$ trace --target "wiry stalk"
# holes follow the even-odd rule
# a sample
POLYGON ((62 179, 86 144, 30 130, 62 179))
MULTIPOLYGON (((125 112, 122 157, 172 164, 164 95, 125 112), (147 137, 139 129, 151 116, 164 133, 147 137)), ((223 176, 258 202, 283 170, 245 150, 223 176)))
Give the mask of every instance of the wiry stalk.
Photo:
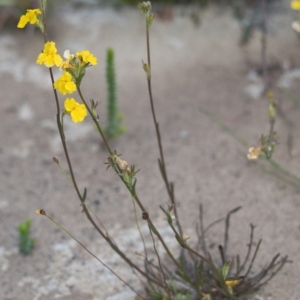
POLYGON ((66 233, 74 240, 83 248, 93 257, 99 262, 112 273, 122 282, 127 286, 141 299, 146 300, 142 295, 138 293, 135 289, 124 280, 115 272, 106 264, 100 259, 95 255, 73 235, 67 230, 53 219, 53 218, 49 216, 44 212, 43 214, 61 229, 66 233))
MULTIPOLYGON (((128 258, 113 242, 101 229, 96 223, 90 214, 85 204, 86 191, 82 194, 80 193, 77 182, 75 177, 66 142, 60 117, 60 109, 58 97, 56 89, 53 88, 54 83, 54 79, 52 70, 53 69, 49 68, 50 77, 55 100, 56 104, 57 114, 57 125, 64 151, 73 185, 83 208, 83 211, 88 219, 101 236, 106 240, 109 244, 129 265, 135 269, 149 280, 158 285, 162 287, 164 286, 160 282, 149 276, 128 258)), ((96 120, 86 102, 84 102, 97 127, 102 137, 104 142, 107 149, 110 154, 112 153, 97 120, 96 120)), ((44 38, 46 44, 47 40, 47 34, 45 16, 45 8, 42 0, 41 2, 44 31, 44 38)), ((78 86, 78 91, 81 98, 83 98, 80 90, 78 86)))
POLYGON ((165 162, 163 149, 159 127, 159 124, 157 120, 155 110, 153 96, 152 92, 151 71, 151 67, 150 44, 150 40, 149 29, 150 25, 146 19, 146 34, 147 56, 147 62, 149 69, 149 74, 147 78, 148 91, 150 100, 151 111, 155 128, 157 138, 160 157, 159 164, 161 172, 167 191, 170 200, 174 207, 174 213, 176 221, 181 237, 183 233, 181 226, 179 221, 176 204, 174 192, 174 188, 173 183, 169 182, 165 162))

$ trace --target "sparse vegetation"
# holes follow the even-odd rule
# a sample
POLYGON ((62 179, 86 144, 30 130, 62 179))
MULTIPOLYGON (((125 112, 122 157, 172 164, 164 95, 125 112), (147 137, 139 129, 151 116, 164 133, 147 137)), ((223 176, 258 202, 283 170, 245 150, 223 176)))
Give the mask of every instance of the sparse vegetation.
POLYGON ((26 219, 24 222, 20 223, 18 227, 19 235, 19 249, 21 253, 26 255, 30 254, 33 248, 36 241, 35 239, 31 238, 31 234, 30 232, 32 220, 30 219, 26 219))
MULTIPOLYGON (((254 235, 254 225, 250 224, 250 232, 245 241, 248 246, 245 257, 241 259, 239 251, 231 251, 234 255, 229 254, 229 229, 232 214, 242 209, 239 206, 227 213, 224 219, 225 223, 224 238, 218 245, 220 257, 215 259, 209 251, 206 243, 207 229, 219 223, 215 222, 206 227, 204 225, 204 214, 201 204, 199 210, 199 217, 200 223, 196 231, 198 239, 197 244, 189 243, 189 237, 185 233, 180 221, 173 183, 169 179, 159 124, 157 118, 152 88, 152 72, 150 42, 150 29, 154 19, 151 2, 142 2, 138 6, 145 18, 147 58, 142 66, 145 72, 152 117, 156 135, 159 153, 158 165, 169 201, 167 205, 161 207, 167 222, 181 251, 179 257, 172 252, 165 238, 159 231, 143 202, 143 194, 137 184, 137 171, 135 166, 120 158, 119 152, 110 148, 108 140, 116 137, 124 131, 120 125, 120 113, 117 106, 115 73, 114 66, 114 51, 110 48, 107 52, 108 117, 106 130, 100 126, 97 111, 97 101, 87 101, 81 89, 81 83, 87 75, 88 68, 98 65, 97 57, 88 50, 80 50, 72 55, 69 50, 64 51, 64 60, 57 50, 55 42, 48 40, 45 19, 46 0, 41 0, 41 9, 31 10, 21 17, 18 27, 23 29, 28 22, 37 26, 43 32, 45 42, 43 51, 38 55, 37 64, 43 65, 49 69, 56 107, 57 125, 66 159, 71 180, 80 203, 82 211, 99 234, 109 245, 146 283, 144 293, 138 291, 124 278, 120 278, 113 270, 97 257, 73 235, 48 215, 44 209, 38 209, 37 213, 46 217, 63 230, 78 243, 91 255, 107 268, 142 299, 186 300, 201 299, 229 300, 243 299, 249 294, 254 292, 267 283, 277 274, 288 261, 288 256, 281 257, 276 253, 262 269, 254 264, 260 249, 262 240, 255 242, 254 235), (88 205, 88 192, 86 188, 81 190, 73 169, 76 163, 70 157, 64 129, 64 118, 67 116, 71 117, 72 121, 79 124, 84 121, 86 117, 90 116, 100 135, 101 140, 107 151, 107 168, 114 172, 116 180, 120 180, 126 188, 133 203, 136 224, 144 247, 143 265, 129 258, 125 252, 119 248, 105 227, 98 225, 97 218, 88 205), (148 225, 148 236, 152 241, 152 251, 150 255, 139 227, 140 219, 148 225), (157 249, 157 243, 163 248, 175 271, 171 270, 163 261, 157 249), (79 101, 74 98, 65 98, 63 108, 60 103, 58 92, 63 95, 77 92, 79 101), (61 76, 55 81, 52 70, 55 66, 63 71, 61 76)), ((277 104, 272 94, 268 94, 269 104, 268 109, 270 125, 270 130, 268 134, 262 136, 257 146, 249 148, 248 160, 257 160, 262 156, 272 165, 271 157, 276 147, 274 126, 275 122, 277 104)), ((34 243, 29 234, 31 219, 19 226, 21 240, 20 249, 29 253, 34 243)), ((218 120, 215 121, 240 142, 244 143, 237 135, 218 120)), ((269 86, 265 83, 265 92, 269 92, 269 86)))

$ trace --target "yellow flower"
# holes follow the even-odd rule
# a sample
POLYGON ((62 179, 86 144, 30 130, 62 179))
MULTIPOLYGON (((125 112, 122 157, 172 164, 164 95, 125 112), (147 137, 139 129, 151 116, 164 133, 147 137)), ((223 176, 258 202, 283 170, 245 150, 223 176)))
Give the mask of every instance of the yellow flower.
POLYGON ((65 110, 70 113, 71 112, 76 108, 76 103, 77 103, 74 98, 66 98, 65 102, 64 103, 65 110))
POLYGON ((226 286, 231 287, 235 287, 239 282, 239 280, 225 280, 225 282, 226 286))
POLYGON ((72 79, 72 75, 70 73, 66 72, 65 72, 55 81, 54 86, 55 89, 59 90, 60 93, 64 95, 67 93, 71 94, 72 93, 75 91, 76 91, 76 86, 72 79))
POLYGON ((290 4, 291 9, 296 10, 300 10, 300 0, 292 0, 290 4))
POLYGON ((21 16, 21 17, 17 26, 19 28, 24 28, 28 22, 33 25, 39 25, 40 23, 40 21, 37 16, 41 14, 41 13, 40 9, 28 9, 26 14, 21 16))
POLYGON ((96 65, 97 63, 97 58, 87 50, 84 50, 80 52, 76 52, 76 57, 78 57, 83 64, 90 63, 92 65, 96 65))
POLYGON ((262 150, 260 146, 255 148, 254 147, 250 147, 248 150, 249 153, 247 155, 248 160, 256 160, 258 157, 261 151, 262 150))
POLYGON ((43 64, 47 67, 57 66, 57 67, 61 66, 61 65, 63 61, 60 55, 58 53, 57 55, 57 50, 55 44, 55 42, 48 42, 44 45, 44 49, 42 53, 40 53, 37 59, 36 63, 39 64, 43 64))
POLYGON ((69 113, 71 115, 72 121, 76 123, 79 122, 83 121, 84 119, 87 115, 87 111, 85 105, 80 103, 76 102, 74 98, 66 98, 64 105, 65 109, 65 111, 69 113))
POLYGON ((87 116, 87 112, 86 108, 84 104, 79 104, 79 102, 77 106, 76 104, 76 108, 71 112, 71 115, 72 121, 76 123, 79 122, 83 121, 86 116, 87 116))

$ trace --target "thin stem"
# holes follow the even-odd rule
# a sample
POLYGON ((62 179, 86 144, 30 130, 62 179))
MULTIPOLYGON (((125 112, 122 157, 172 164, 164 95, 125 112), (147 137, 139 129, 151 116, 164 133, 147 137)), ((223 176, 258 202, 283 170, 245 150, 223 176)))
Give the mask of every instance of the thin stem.
POLYGON ((241 206, 239 206, 232 210, 228 213, 225 222, 225 226, 224 243, 224 249, 223 255, 224 253, 224 258, 226 261, 227 253, 227 248, 229 237, 229 229, 231 213, 232 214, 236 212, 241 209, 241 206))
POLYGON ((236 275, 237 277, 244 268, 250 256, 253 243, 254 230, 255 226, 252 224, 250 224, 251 230, 250 235, 250 239, 247 252, 243 263, 240 267, 241 268, 237 268, 237 272, 236 275))
MULTIPOLYGON (((58 129, 63 147, 69 170, 73 184, 84 211, 85 215, 99 233, 110 245, 129 265, 135 269, 149 280, 153 282, 158 285, 163 287, 160 282, 150 277, 144 272, 128 258, 126 256, 117 246, 113 244, 109 237, 107 237, 94 221, 87 208, 84 202, 83 196, 81 194, 78 187, 69 155, 66 143, 62 125, 60 117, 60 108, 56 89, 53 88, 54 83, 54 79, 52 70, 50 67, 49 70, 50 76, 55 99, 57 111, 57 115, 56 116, 58 129)), ((104 136, 102 131, 96 119, 87 105, 83 98, 79 86, 78 91, 80 96, 82 100, 86 106, 96 125, 101 135, 109 153, 112 154, 112 152, 109 147, 104 136)), ((44 10, 42 4, 42 9, 44 32, 44 37, 45 43, 47 42, 46 27, 45 20, 44 16, 45 16, 44 10)))
POLYGON ((44 3, 44 1, 42 0, 40 0, 41 7, 42 17, 43 29, 44 27, 43 31, 44 41, 46 44, 47 40, 47 30, 46 17, 45 13, 46 9, 44 3))
POLYGON ((146 300, 143 296, 136 291, 133 287, 124 280, 116 273, 106 264, 100 259, 95 255, 84 245, 77 239, 68 231, 62 226, 58 223, 52 218, 46 214, 44 215, 49 219, 61 229, 66 233, 74 240, 83 248, 92 256, 106 268, 112 273, 121 281, 127 286, 142 299, 146 300))
POLYGON ((147 265, 148 263, 148 256, 147 249, 145 243, 144 238, 141 231, 138 221, 136 208, 134 199, 135 198, 131 197, 133 205, 134 211, 135 220, 138 231, 139 231, 140 237, 142 241, 144 249, 145 257, 147 265))
MULTIPOLYGON (((151 229, 152 227, 155 232, 167 253, 174 263, 179 269, 182 269, 181 266, 175 258, 168 247, 158 231, 155 226, 152 222, 150 216, 147 219, 148 225, 151 229)), ((132 192, 129 187, 124 181, 123 177, 120 174, 119 176, 124 183, 127 188, 136 202, 140 208, 142 212, 147 212, 144 207, 136 193, 132 194, 132 192)), ((119 174, 117 171, 119 170, 116 170, 117 174, 119 174)), ((182 271, 185 273, 186 273, 184 270, 182 271)), ((187 273, 186 275, 188 276, 187 273)))
MULTIPOLYGON (((58 129, 63 147, 68 166, 73 184, 77 194, 81 202, 83 203, 82 195, 81 194, 78 187, 77 183, 75 179, 74 173, 69 155, 67 147, 65 140, 65 136, 63 130, 63 128, 60 116, 60 107, 57 92, 55 88, 54 90, 54 78, 52 68, 49 68, 49 70, 51 81, 53 91, 56 104, 57 113, 56 117, 58 129)), ((45 15, 45 8, 43 2, 44 1, 41 1, 42 13, 42 20, 44 28, 44 38, 45 44, 47 41, 47 31, 45 15)))
MULTIPOLYGON (((286 169, 282 166, 273 160, 262 157, 265 161, 271 165, 274 169, 283 175, 287 177, 288 178, 285 178, 286 182, 294 186, 298 189, 300 189, 300 178, 286 169)), ((214 115, 208 112, 200 105, 199 106, 199 110, 206 115, 216 124, 223 130, 226 132, 238 142, 242 145, 246 147, 248 147, 248 143, 235 133, 232 129, 227 126, 222 122, 214 115)), ((279 177, 275 172, 268 172, 263 165, 258 163, 257 165, 261 168, 264 172, 272 174, 273 176, 275 175, 279 177)), ((282 175, 281 178, 282 180, 282 175)))
POLYGON ((113 153, 110 148, 103 132, 96 117, 95 117, 90 108, 87 104, 81 92, 80 86, 77 85, 77 90, 80 97, 82 101, 85 105, 96 126, 99 132, 104 143, 106 148, 110 155, 113 153))
POLYGON ((261 47, 262 69, 263 73, 264 85, 264 92, 266 92, 269 88, 269 82, 267 64, 267 54, 266 56, 267 48, 267 25, 268 9, 267 4, 268 0, 262 0, 262 32, 261 47))
MULTIPOLYGON (((283 257, 279 263, 279 267, 274 271, 273 272, 265 281, 256 286, 256 288, 259 288, 264 285, 272 279, 282 268, 285 264, 286 263, 288 262, 287 258, 289 257, 285 256, 284 259, 283 257)), ((272 264, 271 266, 272 268, 276 266, 272 264)), ((277 258, 276 255, 275 258, 277 258)), ((274 262, 275 264, 275 261, 274 262)))
POLYGON ((159 254, 156 247, 155 242, 152 231, 151 230, 149 226, 149 231, 151 236, 153 245, 158 261, 160 271, 162 275, 163 281, 165 285, 165 290, 169 297, 170 300, 171 298, 171 296, 169 288, 167 286, 165 275, 163 270, 159 254))
POLYGON ((150 101, 151 109, 153 120, 155 127, 158 144, 161 162, 160 167, 163 179, 164 180, 167 191, 172 204, 174 205, 174 213, 176 220, 177 225, 180 233, 182 236, 182 229, 179 220, 175 201, 174 190, 173 184, 169 182, 165 163, 163 149, 160 132, 159 128, 159 124, 157 121, 154 105, 153 97, 152 93, 151 70, 151 66, 150 45, 149 28, 150 26, 146 19, 146 33, 147 55, 147 61, 149 68, 150 71, 148 76, 147 77, 148 90, 150 101))
POLYGON ((202 243, 201 242, 202 246, 202 251, 203 249, 204 254, 207 258, 208 254, 208 252, 206 247, 205 234, 203 220, 203 213, 202 204, 200 204, 199 209, 200 226, 201 237, 202 243))
POLYGON ((84 202, 83 206, 83 210, 87 217, 94 227, 109 244, 112 248, 114 250, 132 267, 135 269, 149 280, 153 282, 158 285, 163 287, 160 282, 150 277, 136 265, 126 256, 110 238, 111 237, 106 236, 98 226, 92 218, 88 211, 86 206, 84 202))
POLYGON ((251 270, 255 259, 259 249, 260 245, 262 241, 261 239, 260 239, 257 246, 255 250, 255 252, 252 259, 247 271, 245 275, 243 276, 247 277, 251 270))
MULTIPOLYGON (((79 94, 82 101, 86 106, 88 111, 97 127, 106 146, 106 147, 110 154, 112 154, 112 152, 109 147, 107 143, 104 135, 95 116, 93 115, 84 98, 81 92, 80 87, 77 87, 78 91, 79 94)), ((128 259, 114 244, 110 243, 110 244, 113 248, 113 249, 117 251, 119 255, 121 255, 129 264, 135 268, 142 274, 149 279, 149 278, 146 273, 145 273, 141 270, 128 259)), ((178 263, 168 248, 161 236, 158 234, 159 238, 168 254, 172 259, 173 261, 179 265, 178 263)), ((136 194, 132 195, 132 197, 133 197, 140 208, 142 212, 146 212, 146 211, 143 205, 136 194)), ((121 179, 131 194, 132 194, 132 192, 130 188, 126 183, 121 175, 121 174, 120 170, 116 169, 115 170, 117 174, 119 174, 120 179, 121 179)), ((98 227, 97 225, 93 220, 87 210, 88 218, 93 225, 98 231, 98 227)), ((153 228, 155 228, 155 227, 149 217, 148 222, 150 222, 153 228)), ((157 284, 159 284, 155 280, 151 278, 151 280, 157 284)), ((104 235, 103 237, 109 242, 109 238, 108 240, 104 235)), ((116 165, 115 168, 119 168, 116 165)))
POLYGON ((88 210, 92 212, 92 213, 99 223, 103 228, 104 229, 107 236, 109 235, 108 231, 103 223, 98 216, 93 208, 89 205, 87 200, 86 199, 85 204, 88 210))

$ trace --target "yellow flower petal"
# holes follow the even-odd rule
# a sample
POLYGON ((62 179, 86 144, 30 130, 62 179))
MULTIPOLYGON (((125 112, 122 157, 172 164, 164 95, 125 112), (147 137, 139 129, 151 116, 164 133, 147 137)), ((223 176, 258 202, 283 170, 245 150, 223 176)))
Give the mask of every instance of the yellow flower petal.
POLYGON ((77 54, 76 55, 81 61, 81 62, 85 64, 86 63, 90 63, 92 65, 96 65, 97 63, 97 58, 92 54, 91 54, 89 50, 84 50, 80 52, 75 53, 77 54))
POLYGON ((83 121, 84 119, 87 115, 87 111, 85 105, 83 104, 76 103, 76 107, 71 113, 71 115, 72 121, 76 123, 79 122, 83 121))
POLYGON ((24 28, 29 21, 26 15, 25 15, 21 16, 21 17, 17 26, 17 28, 24 28))
POLYGON ((48 42, 44 45, 44 49, 42 53, 40 53, 37 59, 36 63, 39 64, 43 64, 48 67, 57 66, 57 67, 61 66, 61 65, 63 61, 60 55, 55 53, 57 52, 57 50, 54 42, 48 42))
POLYGON ((72 75, 70 73, 66 72, 64 72, 56 81, 54 84, 54 88, 64 95, 67 93, 71 94, 72 93, 75 91, 76 91, 76 86, 72 79, 72 75))
POLYGON ((68 112, 72 112, 76 107, 76 102, 74 98, 66 98, 65 102, 64 103, 65 110, 68 112))
POLYGON ((290 5, 291 9, 296 10, 300 10, 300 1, 298 0, 295 0, 291 1, 290 5))
POLYGON ((25 15, 22 15, 17 26, 19 28, 24 28, 27 24, 28 22, 33 25, 38 25, 40 24, 40 20, 38 19, 38 15, 42 14, 41 13, 40 9, 28 9, 25 15))
POLYGON ((235 287, 239 282, 239 280, 225 280, 225 282, 226 286, 235 287))

